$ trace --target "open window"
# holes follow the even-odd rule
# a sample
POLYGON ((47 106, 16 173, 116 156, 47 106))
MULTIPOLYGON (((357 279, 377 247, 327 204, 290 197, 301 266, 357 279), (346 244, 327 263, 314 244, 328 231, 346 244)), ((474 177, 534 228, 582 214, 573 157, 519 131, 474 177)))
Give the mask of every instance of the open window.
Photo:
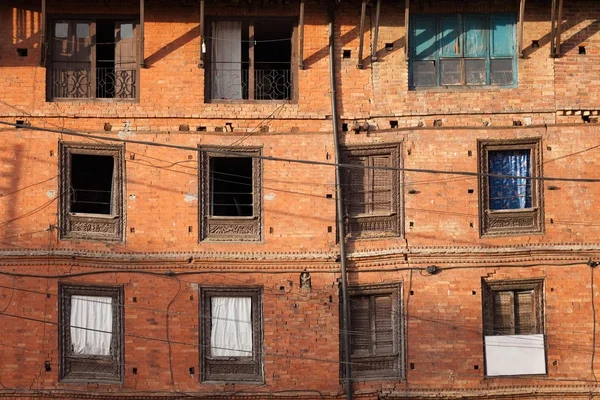
POLYGON ((506 141, 502 140, 479 140, 480 182, 480 236, 513 235, 539 233, 543 233, 543 188, 542 181, 536 178, 541 177, 542 164, 541 159, 541 140, 536 139, 522 139, 506 141))
POLYGON ((546 365, 543 309, 543 280, 539 279, 515 281, 501 281, 483 280, 483 301, 486 362, 486 376, 533 375, 546 373, 546 365))
POLYGON ((233 150, 229 148, 223 148, 221 154, 218 148, 209 148, 201 150, 201 168, 200 191, 202 200, 200 218, 200 240, 233 241, 237 240, 246 241, 256 241, 261 240, 262 236, 261 216, 262 212, 261 201, 261 159, 255 156, 260 156, 261 152, 259 148, 238 148, 233 150))
POLYGON ((96 382, 121 384, 123 377, 123 323, 124 319, 123 306, 123 287, 86 286, 82 285, 59 284, 60 311, 59 315, 60 361, 60 380, 66 382, 96 382))
POLYGON ((124 208, 123 203, 123 146, 117 146, 61 142, 59 143, 60 157, 60 217, 60 239, 85 239, 115 241, 123 241, 124 208))
POLYGON ((401 159, 401 144, 387 144, 385 145, 355 146, 344 149, 343 154, 344 163, 354 166, 345 168, 344 178, 344 198, 347 232, 350 237, 359 238, 396 236, 403 235, 402 210, 403 195, 402 190, 402 174, 399 170, 402 164, 401 159))
POLYGON ((209 67, 207 83, 207 99, 216 100, 289 100, 294 96, 293 90, 295 83, 294 69, 295 61, 293 57, 294 48, 295 21, 291 20, 268 19, 244 20, 214 20, 210 25, 210 42, 209 67))
POLYGON ((263 349, 262 288, 234 287, 200 287, 200 326, 201 344, 200 349, 201 381, 248 382, 263 382, 263 349))
POLYGON ((130 20, 102 19, 54 19, 52 25, 50 53, 50 62, 48 70, 48 100, 81 98, 114 99, 135 99, 138 95, 138 69, 137 22, 130 20))
MULTIPOLYGON (((352 372, 352 379, 399 379, 403 377, 403 357, 401 287, 398 283, 381 285, 357 286, 349 288, 350 337, 352 372)), ((342 364, 342 376, 344 375, 345 369, 342 364)))
POLYGON ((433 14, 413 15, 411 19, 411 31, 410 88, 464 86, 516 86, 517 59, 516 40, 516 16, 512 14, 451 14, 437 15, 433 14))

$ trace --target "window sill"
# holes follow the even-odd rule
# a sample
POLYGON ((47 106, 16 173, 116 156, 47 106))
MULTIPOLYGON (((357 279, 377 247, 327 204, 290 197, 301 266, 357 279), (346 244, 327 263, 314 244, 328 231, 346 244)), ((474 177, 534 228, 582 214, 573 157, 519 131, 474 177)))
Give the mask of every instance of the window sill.
POLYGON ((56 102, 74 102, 97 103, 111 103, 115 102, 122 103, 140 103, 138 98, 127 99, 129 98, 52 98, 46 101, 51 103, 56 102))
POLYGON ((83 218, 105 219, 116 219, 120 217, 119 215, 102 214, 86 213, 81 213, 69 212, 69 215, 74 217, 83 218))
POLYGON ((287 104, 294 104, 298 102, 292 99, 286 100, 259 100, 237 99, 211 99, 206 101, 205 100, 205 104, 260 104, 280 104, 278 105, 287 104))
POLYGON ((512 85, 501 86, 493 85, 466 85, 446 86, 424 87, 409 87, 409 92, 430 92, 447 93, 476 91, 485 90, 483 91, 498 90, 508 90, 517 88, 518 87, 517 83, 512 85))

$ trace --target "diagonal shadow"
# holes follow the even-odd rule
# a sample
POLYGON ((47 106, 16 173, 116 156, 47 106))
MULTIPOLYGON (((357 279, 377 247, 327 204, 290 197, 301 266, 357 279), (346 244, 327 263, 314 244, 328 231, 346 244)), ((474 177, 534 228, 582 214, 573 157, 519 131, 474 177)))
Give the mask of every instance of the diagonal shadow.
MULTIPOLYGON (((145 58, 146 67, 149 68, 162 59, 171 54, 183 46, 194 40, 199 38, 199 25, 164 46, 149 56, 145 58)), ((200 49, 198 47, 198 58, 200 49)))

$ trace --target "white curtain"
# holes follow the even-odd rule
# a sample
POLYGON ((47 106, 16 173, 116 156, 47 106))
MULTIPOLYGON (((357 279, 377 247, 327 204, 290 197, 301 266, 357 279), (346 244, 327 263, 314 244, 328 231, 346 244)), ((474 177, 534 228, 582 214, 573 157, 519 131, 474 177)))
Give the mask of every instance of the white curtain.
POLYGON ((71 335, 71 341, 73 354, 90 355, 110 355, 110 345, 112 337, 112 323, 113 321, 112 298, 108 297, 86 296, 72 295, 71 300, 70 331, 71 335))
POLYGON ((252 357, 252 333, 251 310, 251 297, 211 297, 211 318, 212 327, 211 334, 211 356, 234 357, 252 357))
POLYGON ((242 25, 240 21, 215 21, 212 26, 212 92, 211 94, 213 99, 242 99, 242 76, 241 51, 242 25))

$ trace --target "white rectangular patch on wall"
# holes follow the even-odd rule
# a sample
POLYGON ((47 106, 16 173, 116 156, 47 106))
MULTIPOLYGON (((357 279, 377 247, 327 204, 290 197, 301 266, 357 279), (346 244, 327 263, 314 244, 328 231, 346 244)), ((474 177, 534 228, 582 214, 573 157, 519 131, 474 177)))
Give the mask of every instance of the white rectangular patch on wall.
POLYGON ((546 365, 544 339, 544 334, 531 334, 529 335, 509 335, 485 336, 486 366, 486 376, 536 375, 542 374, 546 374, 546 365))

